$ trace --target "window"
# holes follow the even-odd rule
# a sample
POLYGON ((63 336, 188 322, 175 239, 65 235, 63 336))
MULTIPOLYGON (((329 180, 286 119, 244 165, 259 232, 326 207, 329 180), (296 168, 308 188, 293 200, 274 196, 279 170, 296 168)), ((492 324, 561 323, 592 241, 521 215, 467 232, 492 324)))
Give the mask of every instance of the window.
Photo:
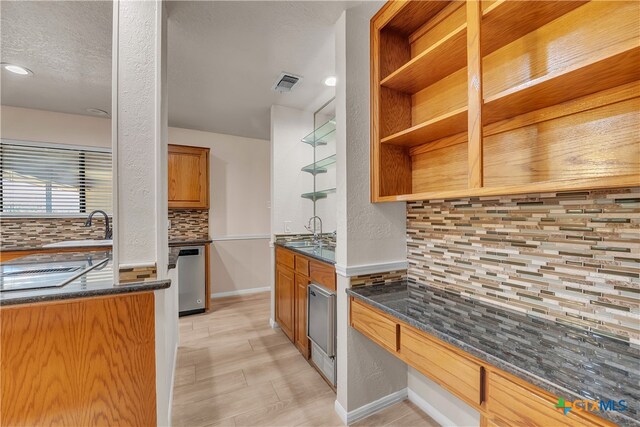
POLYGON ((0 144, 0 212, 4 215, 45 215, 49 216, 83 214, 100 208, 111 215, 112 175, 111 151, 104 149, 2 140, 0 144))

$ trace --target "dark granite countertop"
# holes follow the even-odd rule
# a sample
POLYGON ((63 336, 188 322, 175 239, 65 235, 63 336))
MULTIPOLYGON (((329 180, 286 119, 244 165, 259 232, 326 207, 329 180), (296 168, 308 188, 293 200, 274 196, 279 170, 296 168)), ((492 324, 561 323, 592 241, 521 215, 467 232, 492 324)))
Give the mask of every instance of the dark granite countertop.
POLYGON ((201 237, 203 238, 183 239, 173 239, 169 240, 169 247, 184 246, 191 246, 202 245, 212 243, 212 239, 208 237, 201 237))
POLYGON ((286 242, 282 242, 276 241, 275 245, 285 248, 328 264, 335 265, 335 247, 327 245, 323 245, 318 247, 310 248, 299 248, 287 246, 286 242))
POLYGON ((178 256, 179 258, 180 247, 175 246, 177 247, 169 247, 169 252, 168 257, 169 255, 168 264, 168 269, 172 269, 176 268, 177 262, 178 256))
POLYGON ((171 284, 171 280, 158 280, 115 285, 113 281, 113 272, 111 256, 111 251, 100 251, 96 252, 70 252, 66 253, 30 255, 18 259, 3 263, 3 267, 14 266, 32 265, 36 267, 40 264, 53 262, 68 261, 82 261, 87 260, 97 263, 105 259, 109 259, 106 263, 93 269, 67 284, 60 287, 8 291, 0 292, 0 306, 5 306, 77 298, 84 298, 155 290, 168 288, 171 284))
MULTIPOLYGON (((33 246, 26 245, 22 245, 18 247, 4 246, 0 248, 0 252, 14 252, 35 251, 44 250, 50 253, 54 251, 59 250, 68 251, 73 249, 84 250, 110 250, 112 246, 111 244, 106 245, 102 244, 97 244, 94 246, 89 246, 85 244, 76 246, 66 246, 58 247, 46 246, 50 243, 43 245, 31 245, 33 246)), ((100 239, 95 241, 100 242, 100 239)))
POLYGON ((596 414, 621 425, 640 425, 640 346, 612 338, 584 329, 534 317, 492 305, 424 284, 408 286, 405 281, 391 284, 359 287, 348 289, 347 293, 407 323, 463 350, 470 354, 543 389, 555 395, 572 401, 581 399, 626 401, 628 408, 625 412, 604 411, 596 414))

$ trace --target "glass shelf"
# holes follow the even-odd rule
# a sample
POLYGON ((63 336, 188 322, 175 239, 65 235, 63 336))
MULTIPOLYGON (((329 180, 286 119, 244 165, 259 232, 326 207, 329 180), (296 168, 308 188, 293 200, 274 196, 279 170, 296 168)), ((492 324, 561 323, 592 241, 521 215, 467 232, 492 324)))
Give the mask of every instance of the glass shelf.
POLYGON ((330 188, 332 189, 327 189, 319 191, 309 193, 305 193, 300 196, 303 198, 308 199, 314 201, 326 198, 328 194, 336 192, 336 188, 330 188))
POLYGON ((336 162, 336 156, 335 154, 328 157, 303 167, 301 171, 310 173, 313 175, 315 175, 328 172, 326 168, 336 162))
POLYGON ((326 145, 333 136, 335 132, 336 126, 335 118, 333 118, 328 121, 303 138, 301 141, 308 144, 313 146, 317 146, 326 145))

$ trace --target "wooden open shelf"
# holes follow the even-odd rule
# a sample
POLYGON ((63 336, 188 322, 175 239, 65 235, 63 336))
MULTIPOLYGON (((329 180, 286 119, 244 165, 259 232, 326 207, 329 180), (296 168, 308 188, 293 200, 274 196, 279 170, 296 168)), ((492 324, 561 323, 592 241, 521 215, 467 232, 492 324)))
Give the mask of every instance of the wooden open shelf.
POLYGON ((634 0, 610 2, 564 1, 519 1, 503 0, 478 2, 469 0, 465 2, 399 2, 389 1, 371 21, 371 85, 372 94, 371 197, 374 202, 398 201, 572 190, 640 185, 640 5, 634 0))
POLYGON ((406 93, 413 94, 462 68, 466 65, 466 24, 457 28, 435 44, 411 60, 381 81, 381 85, 390 89, 406 93))
POLYGON ((558 0, 554 1, 527 1, 499 0, 494 2, 483 2, 482 23, 484 29, 482 37, 482 55, 485 56, 531 32, 560 17, 585 3, 589 0, 569 1, 558 0))
POLYGON ((411 147, 422 144, 466 131, 467 127, 467 107, 463 107, 422 123, 384 138, 382 138, 381 143, 411 147))
POLYGON ((483 116, 483 123, 488 124, 561 103, 590 94, 635 81, 640 79, 640 41, 629 42, 630 47, 619 52, 611 52, 606 56, 593 62, 575 65, 551 74, 542 76, 484 99, 483 116))

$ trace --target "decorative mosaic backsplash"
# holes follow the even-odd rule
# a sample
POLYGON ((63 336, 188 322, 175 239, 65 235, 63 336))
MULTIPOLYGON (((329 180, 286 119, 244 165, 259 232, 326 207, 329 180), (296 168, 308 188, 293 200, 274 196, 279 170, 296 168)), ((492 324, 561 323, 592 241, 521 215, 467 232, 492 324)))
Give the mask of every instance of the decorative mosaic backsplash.
POLYGON ((157 279, 157 268, 154 264, 153 266, 140 267, 120 268, 119 271, 119 280, 120 284, 126 284, 138 282, 144 282, 153 281, 157 279))
POLYGON ((169 235, 169 240, 186 239, 192 239, 209 238, 209 231, 208 226, 209 214, 209 210, 168 210, 168 218, 170 222, 169 235))
POLYGON ((0 217, 0 249, 5 251, 19 249, 39 248, 46 244, 69 240, 103 239, 105 234, 104 219, 99 215, 94 215, 91 227, 84 227, 86 217, 68 218, 60 218, 36 217, 26 218, 0 217))
POLYGON ((365 275, 354 276, 350 278, 350 283, 352 287, 360 286, 364 286, 377 285, 401 281, 407 279, 407 270, 397 270, 388 272, 365 275))
POLYGON ((408 279, 426 283, 485 301, 540 317, 581 326, 634 341, 640 341, 640 188, 621 189, 498 197, 488 197, 416 202, 407 203, 408 279))

